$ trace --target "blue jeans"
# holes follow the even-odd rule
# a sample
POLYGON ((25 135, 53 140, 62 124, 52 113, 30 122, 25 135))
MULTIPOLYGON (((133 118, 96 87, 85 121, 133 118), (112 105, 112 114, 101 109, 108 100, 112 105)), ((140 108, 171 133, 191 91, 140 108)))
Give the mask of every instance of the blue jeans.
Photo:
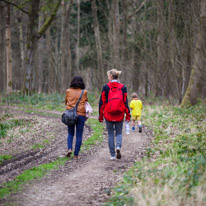
POLYGON ((75 127, 76 125, 76 141, 74 155, 77 156, 78 156, 78 152, 79 153, 82 142, 82 137, 84 126, 85 120, 85 116, 78 115, 78 119, 75 125, 74 126, 68 126, 68 137, 67 139, 68 149, 72 149, 73 143, 73 139, 75 132, 75 127))
POLYGON ((106 124, 108 133, 108 142, 110 153, 112 157, 115 157, 115 135, 116 137, 116 147, 117 147, 121 148, 122 144, 122 133, 123 121, 119 122, 111 122, 106 120, 106 124))

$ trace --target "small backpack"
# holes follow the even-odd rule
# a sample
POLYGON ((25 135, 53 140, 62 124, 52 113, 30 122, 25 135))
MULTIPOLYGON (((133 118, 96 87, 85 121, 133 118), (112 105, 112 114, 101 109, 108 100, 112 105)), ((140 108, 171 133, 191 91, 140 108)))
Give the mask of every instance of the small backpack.
POLYGON ((123 84, 119 84, 118 87, 111 87, 108 85, 110 88, 108 95, 107 112, 111 114, 118 115, 116 114, 124 113, 125 107, 124 101, 123 100, 123 96, 122 87, 124 86, 123 84))
POLYGON ((65 111, 62 115, 61 119, 62 123, 63 123, 68 126, 72 126, 75 125, 78 119, 77 108, 80 101, 83 95, 84 91, 83 89, 82 91, 77 103, 76 103, 75 107, 74 107, 70 109, 65 111))

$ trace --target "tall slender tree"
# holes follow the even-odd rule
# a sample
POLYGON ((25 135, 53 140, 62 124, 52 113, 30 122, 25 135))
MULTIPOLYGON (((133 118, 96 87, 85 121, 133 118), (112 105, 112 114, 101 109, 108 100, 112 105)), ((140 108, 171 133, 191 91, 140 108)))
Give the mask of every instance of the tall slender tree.
POLYGON ((112 17, 113 23, 113 34, 112 38, 113 42, 113 67, 116 68, 120 68, 121 63, 120 62, 120 22, 119 5, 119 0, 113 0, 112 3, 112 11, 113 19, 112 17))
POLYGON ((79 65, 80 61, 80 0, 77 0, 77 36, 76 51, 76 68, 77 72, 75 73, 79 73, 79 71, 80 67, 79 69, 80 63, 79 65))
POLYGON ((5 57, 5 29, 4 31, 5 25, 5 8, 4 3, 3 5, 1 1, 0 3, 0 23, 1 21, 0 26, 0 55, 1 53, 0 58, 0 91, 4 91, 5 87, 5 57))
POLYGON ((69 20, 73 3, 73 0, 68 1, 70 2, 65 2, 65 0, 62 0, 63 10, 62 16, 61 35, 60 56, 61 54, 61 90, 62 92, 65 91, 66 87, 68 86, 68 82, 70 82, 72 74, 72 56, 71 52, 70 33, 70 29, 69 20))
POLYGON ((33 69, 34 71, 35 62, 37 47, 37 43, 38 41, 46 31, 51 24, 56 14, 62 0, 58 0, 55 6, 54 10, 48 18, 47 18, 42 26, 38 32, 38 24, 39 12, 40 0, 31 0, 29 12, 28 32, 27 35, 27 46, 26 61, 25 65, 26 69, 26 76, 25 89, 29 92, 34 88, 32 75, 33 69))
POLYGON ((164 0, 156 0, 157 6, 157 62, 156 81, 156 96, 163 95, 165 87, 163 75, 166 69, 165 58, 165 34, 164 19, 165 21, 164 14, 164 0))
POLYGON ((103 85, 104 81, 104 71, 103 64, 102 53, 102 49, 100 33, 98 20, 97 15, 97 11, 96 0, 92 0, 92 10, 94 26, 95 40, 96 45, 97 59, 97 68, 99 72, 100 75, 99 76, 100 84, 98 85, 103 85))
POLYGON ((12 91, 12 63, 11 46, 11 35, 10 18, 10 4, 7 4, 7 10, 6 27, 6 59, 7 81, 7 93, 13 92, 12 91))
POLYGON ((201 94, 203 86, 202 77, 206 70, 205 68, 206 64, 205 57, 206 47, 205 49, 206 37, 206 1, 204 0, 200 0, 199 8, 200 8, 199 24, 198 27, 194 50, 194 57, 192 69, 190 76, 189 83, 183 99, 181 103, 182 106, 188 104, 189 104, 193 105, 197 103, 198 98, 200 98, 202 94, 201 94))

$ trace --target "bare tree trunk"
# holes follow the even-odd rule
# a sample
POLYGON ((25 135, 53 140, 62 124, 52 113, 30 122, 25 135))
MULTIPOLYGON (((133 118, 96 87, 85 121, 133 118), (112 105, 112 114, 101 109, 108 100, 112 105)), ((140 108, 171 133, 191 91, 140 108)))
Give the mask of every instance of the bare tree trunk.
POLYGON ((169 0, 168 11, 168 52, 166 52, 168 56, 166 59, 167 59, 168 70, 168 74, 166 76, 167 81, 163 84, 166 84, 165 95, 166 96, 169 98, 172 96, 177 98, 178 99, 181 95, 180 91, 181 91, 179 87, 178 89, 178 84, 181 80, 180 73, 177 63, 177 51, 176 47, 177 41, 175 30, 175 4, 174 0, 169 0))
POLYGON ((80 68, 79 69, 80 54, 80 47, 79 49, 80 45, 80 0, 77 0, 77 37, 76 52, 76 68, 77 72, 76 72, 78 75, 80 68))
POLYGON ((29 15, 28 25, 27 40, 27 51, 25 61, 26 74, 25 87, 26 92, 30 92, 33 90, 34 86, 34 79, 32 78, 34 73, 35 66, 36 66, 35 62, 37 49, 37 45, 38 41, 43 35, 51 24, 55 17, 58 9, 60 5, 61 0, 57 0, 57 2, 55 6, 53 11, 52 11, 50 16, 46 19, 40 30, 38 32, 39 8, 40 4, 40 0, 31 0, 30 3, 30 7, 28 15, 29 15))
POLYGON ((59 69, 60 61, 59 61, 60 59, 58 55, 58 44, 59 40, 57 37, 54 43, 52 40, 51 35, 51 31, 48 29, 46 32, 47 53, 48 55, 47 61, 48 67, 47 65, 48 71, 48 80, 47 78, 48 91, 51 92, 59 91, 60 92, 61 87, 60 83, 61 79, 61 75, 59 69), (53 42, 53 46, 52 44, 53 42))
POLYGON ((97 15, 97 13, 96 0, 92 0, 92 8, 93 18, 94 26, 95 40, 96 44, 97 60, 97 67, 100 75, 99 76, 99 84, 98 84, 100 87, 101 88, 104 82, 104 72, 102 56, 102 49, 100 33, 99 29, 99 25, 97 15))
POLYGON ((5 89, 5 78, 6 80, 5 75, 5 28, 4 30, 5 24, 5 8, 0 1, 0 23, 1 21, 0 26, 0 55, 1 53, 0 58, 0 91, 4 91, 5 89))
POLYGON ((23 77, 24 79, 24 68, 25 52, 25 47, 23 35, 23 25, 22 18, 22 14, 20 11, 20 15, 18 23, 19 32, 19 36, 20 40, 19 38, 20 49, 21 63, 20 74, 21 72, 21 77, 20 81, 22 84, 21 83, 21 88, 25 87, 24 86, 23 84, 24 80, 23 77))
POLYGON ((128 17, 128 11, 127 13, 128 5, 128 1, 126 0, 122 0, 123 14, 123 47, 122 45, 123 53, 123 61, 125 61, 127 57, 127 33, 128 17))
POLYGON ((66 68, 65 59, 66 58, 65 55, 66 55, 65 53, 65 49, 66 45, 64 41, 65 41, 65 34, 66 30, 64 28, 65 21, 66 9, 66 4, 65 0, 61 0, 62 9, 61 12, 62 14, 60 18, 61 18, 61 27, 60 34, 61 32, 60 37, 61 35, 60 40, 60 49, 59 53, 61 64, 60 69, 59 67, 60 71, 60 75, 61 74, 60 78, 61 90, 65 90, 64 85, 64 78, 66 75, 66 71, 65 73, 66 68))
POLYGON ((139 52, 137 48, 134 48, 133 51, 133 62, 131 76, 132 84, 133 82, 132 89, 136 92, 138 92, 140 84, 139 78, 140 70, 140 64, 139 60, 141 60, 137 57, 139 57, 138 52, 139 52))
POLYGON ((205 0, 201 0, 200 3, 200 9, 199 28, 197 34, 194 51, 194 61, 191 72, 188 86, 185 94, 183 99, 181 103, 182 106, 188 104, 188 103, 192 105, 196 104, 198 99, 199 97, 200 99, 203 85, 202 78, 203 74, 205 71, 205 55, 204 57, 205 51, 205 46, 206 40, 205 42, 206 36, 206 2, 205 0))
POLYGON ((123 16, 123 23, 122 27, 123 33, 123 39, 122 43, 123 41, 122 48, 122 70, 124 71, 123 73, 123 77, 126 83, 129 79, 130 79, 128 74, 130 73, 129 70, 128 63, 127 59, 128 61, 127 48, 127 33, 128 17, 128 0, 122 0, 123 16))
POLYGON ((28 32, 27 37, 27 50, 25 66, 26 68, 26 77, 25 88, 27 92, 30 92, 33 88, 32 89, 33 84, 32 73, 34 69, 34 64, 36 56, 37 45, 38 39, 38 22, 39 12, 40 0, 32 0, 31 2, 29 16, 28 32))
POLYGON ((119 51, 120 45, 120 25, 119 8, 119 0, 114 0, 112 1, 113 19, 113 67, 117 69, 120 69, 120 64, 121 66, 120 59, 120 55, 119 51))
POLYGON ((48 29, 46 32, 46 36, 47 52, 48 56, 47 54, 47 62, 48 76, 46 84, 47 84, 49 93, 50 93, 54 92, 56 88, 55 89, 56 81, 55 75, 54 62, 53 55, 52 51, 51 40, 50 30, 48 29))
POLYGON ((179 102, 180 104, 184 96, 186 89, 187 89, 188 77, 191 71, 191 50, 192 44, 190 39, 191 39, 190 35, 188 34, 189 32, 189 28, 186 28, 184 32, 184 36, 182 44, 183 45, 181 49, 182 58, 181 59, 181 79, 182 77, 181 84, 181 95, 179 99, 179 102))
POLYGON ((164 53, 165 55, 165 40, 164 27, 164 23, 163 21, 164 17, 163 13, 164 9, 164 0, 157 0, 157 63, 156 82, 156 96, 163 95, 164 88, 162 88, 164 84, 163 81, 163 72, 166 70, 164 58, 165 59, 164 53))
POLYGON ((61 39, 60 35, 58 35, 54 42, 54 50, 55 48, 53 55, 54 63, 55 63, 54 67, 56 82, 56 91, 61 92, 61 78, 62 74, 61 67, 61 59, 59 53, 59 47, 60 37, 61 39))
POLYGON ((35 73, 36 78, 35 85, 36 91, 38 91, 38 93, 41 93, 43 89, 43 86, 45 82, 44 81, 44 58, 45 58, 43 54, 42 56, 43 52, 45 43, 43 38, 41 38, 38 43, 38 50, 37 54, 38 64, 36 67, 36 75, 35 73))
MULTIPOLYGON (((186 47, 183 47, 181 52, 182 54, 182 58, 181 73, 181 79, 182 77, 181 84, 181 98, 179 98, 180 103, 179 101, 180 104, 183 96, 184 96, 186 84, 186 78, 187 62, 187 58, 188 52, 187 54, 188 50, 187 52, 188 47, 184 46, 186 47)), ((185 43, 187 42, 185 38, 183 40, 183 45, 187 45, 185 43)))
POLYGON ((110 2, 108 1, 110 0, 106 0, 107 8, 109 12, 109 14, 107 18, 108 24, 108 38, 109 42, 108 47, 108 51, 110 55, 109 58, 109 68, 110 70, 113 65, 114 54, 113 53, 113 26, 112 28, 113 21, 113 17, 112 19, 113 13, 112 6, 110 2))
MULTIPOLYGON (((34 86, 36 92, 37 90, 39 94, 40 93, 43 91, 43 86, 45 82, 44 79, 44 58, 45 58, 43 54, 44 53, 45 45, 44 37, 38 40, 38 45, 36 59, 37 57, 38 64, 35 68, 37 69, 34 72, 35 84, 34 86)), ((38 28, 39 26, 38 30, 39 30, 44 22, 44 16, 41 16, 39 19, 38 28)))
POLYGON ((12 63, 11 46, 11 36, 10 19, 10 4, 7 4, 7 11, 6 28, 6 60, 7 76, 7 93, 13 92, 12 91, 12 63))
MULTIPOLYGON (((63 5, 62 25, 61 32, 61 46, 60 50, 61 60, 61 68, 62 74, 61 87, 61 91, 64 92, 68 86, 69 83, 71 79, 72 71, 72 61, 70 44, 70 40, 69 25, 69 19, 73 2, 73 0, 71 0, 67 5, 63 5)), ((62 0, 62 4, 66 3, 64 1, 64 0, 62 0)))
MULTIPOLYGON (((144 39, 142 42, 144 46, 141 51, 141 48, 137 45, 133 46, 132 52, 128 51, 126 59, 129 58, 129 54, 133 54, 132 55, 130 58, 133 60, 131 61, 126 60, 130 66, 130 68, 128 68, 127 77, 127 84, 130 85, 133 90, 134 91, 138 93, 139 92, 140 82, 142 82, 144 82, 142 80, 140 81, 141 77, 140 75, 141 73, 141 61, 143 62, 143 68, 146 68, 146 62, 145 64, 146 58, 143 57, 145 55, 141 55, 141 52, 143 53, 145 49, 144 48, 146 46, 145 44, 145 40, 146 36, 144 34, 144 39), (140 56, 142 56, 143 58, 141 59, 140 56)), ((139 1, 136 2, 135 6, 137 6, 137 9, 127 18, 131 20, 130 25, 132 29, 133 37, 133 41, 135 42, 138 35, 141 31, 142 29, 143 35, 142 33, 142 37, 145 32, 146 27, 145 14, 145 8, 144 11, 144 18, 143 25, 139 25, 142 23, 140 22, 138 22, 138 18, 137 14, 140 10, 145 4, 146 3, 145 0, 143 1, 139 7, 139 1)))
MULTIPOLYGON (((145 81, 146 88, 145 86, 145 93, 147 97, 147 91, 148 87, 147 89, 148 77, 148 72, 147 63, 148 65, 147 59, 147 55, 148 55, 146 51, 147 49, 147 35, 146 37, 147 25, 146 15, 147 5, 147 0, 144 0, 144 19, 143 26, 144 38, 143 42, 144 40, 143 53, 143 62, 142 67, 143 67, 139 72, 139 74, 144 73, 145 78, 146 76, 145 81), (142 73, 141 71, 142 69, 142 73)), ((141 81, 141 79, 140 74, 138 80, 141 81)), ((139 92, 139 87, 138 90, 139 92)))

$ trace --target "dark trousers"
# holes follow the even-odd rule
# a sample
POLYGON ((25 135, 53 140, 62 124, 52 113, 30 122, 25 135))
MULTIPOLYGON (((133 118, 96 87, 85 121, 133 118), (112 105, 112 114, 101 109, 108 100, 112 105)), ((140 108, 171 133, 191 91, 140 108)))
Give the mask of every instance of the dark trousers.
POLYGON ((73 143, 73 139, 75 132, 75 127, 76 129, 76 141, 74 153, 75 156, 78 156, 82 142, 82 137, 84 126, 85 120, 85 116, 83 116, 79 115, 78 118, 77 123, 73 126, 68 126, 68 136, 67 141, 68 149, 72 149, 73 143))

